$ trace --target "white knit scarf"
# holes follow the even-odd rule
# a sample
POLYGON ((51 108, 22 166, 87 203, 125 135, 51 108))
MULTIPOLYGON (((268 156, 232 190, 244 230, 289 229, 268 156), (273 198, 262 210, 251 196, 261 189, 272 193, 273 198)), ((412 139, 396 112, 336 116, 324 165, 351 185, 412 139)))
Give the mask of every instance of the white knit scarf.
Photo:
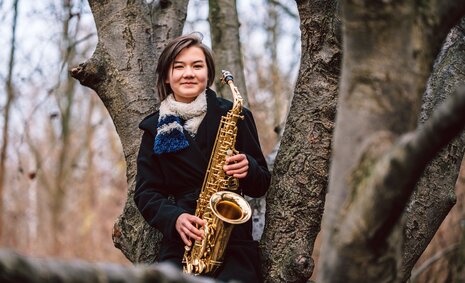
POLYGON ((154 151, 157 154, 176 152, 189 146, 188 141, 184 135, 183 128, 193 137, 195 137, 199 126, 206 114, 207 109, 206 94, 207 93, 203 92, 190 103, 185 103, 176 101, 173 94, 168 95, 161 103, 159 111, 159 117, 157 127, 157 134, 155 138, 154 151))

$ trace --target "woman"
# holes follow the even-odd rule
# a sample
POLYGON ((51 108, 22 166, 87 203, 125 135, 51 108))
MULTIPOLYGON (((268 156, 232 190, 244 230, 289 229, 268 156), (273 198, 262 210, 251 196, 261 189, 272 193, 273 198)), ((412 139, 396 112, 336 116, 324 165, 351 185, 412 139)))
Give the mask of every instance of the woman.
MULTIPOLYGON (((192 240, 202 240, 203 234, 202 227, 206 222, 194 215, 196 204, 214 144, 220 120, 232 106, 231 102, 216 96, 215 92, 209 88, 214 80, 215 69, 211 50, 201 42, 201 38, 194 33, 176 38, 167 45, 160 56, 156 72, 158 76, 157 87, 161 102, 159 111, 145 118, 138 126, 144 131, 137 162, 136 188, 134 197, 136 205, 147 222, 163 234, 159 257, 159 261, 169 261, 181 268, 185 245, 192 246, 192 240)), ((269 187, 270 175, 260 147, 256 128, 251 112, 243 108, 244 120, 238 121, 238 131, 235 148, 241 153, 229 157, 224 168, 226 173, 239 179, 239 193, 254 197, 262 197, 269 187)), ((223 263, 215 275, 218 279, 226 281, 233 279, 245 282, 261 282, 258 243, 252 239, 252 224, 250 220, 233 228, 226 250, 223 263)))

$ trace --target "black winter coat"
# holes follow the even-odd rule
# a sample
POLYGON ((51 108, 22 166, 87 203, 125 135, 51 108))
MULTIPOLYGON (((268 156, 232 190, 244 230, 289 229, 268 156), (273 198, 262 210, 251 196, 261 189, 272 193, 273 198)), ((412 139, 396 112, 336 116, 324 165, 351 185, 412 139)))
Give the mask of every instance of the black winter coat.
MULTIPOLYGON (((214 144, 221 117, 227 113, 232 107, 232 102, 216 97, 216 93, 207 88, 207 112, 197 131, 197 135, 193 138, 185 131, 184 133, 189 142, 189 147, 174 153, 155 154, 153 149, 159 115, 159 111, 145 118, 138 126, 144 131, 137 161, 137 169, 136 186, 134 198, 137 206, 145 220, 163 234, 163 239, 160 250, 159 261, 169 261, 181 267, 181 262, 184 251, 184 245, 175 228, 175 224, 179 215, 186 212, 194 215, 196 203, 214 144)), ((252 239, 252 221, 247 222, 236 226, 233 230, 225 254, 224 262, 218 273, 217 278, 226 281, 232 279, 248 282, 257 282, 261 281, 258 251, 258 243, 252 239)), ((270 185, 270 174, 267 168, 266 162, 261 150, 254 120, 250 111, 243 108, 244 120, 238 120, 238 131, 235 148, 241 153, 246 154, 249 164, 249 169, 246 178, 239 180, 239 189, 242 193, 251 197, 260 197, 264 195, 270 185)))

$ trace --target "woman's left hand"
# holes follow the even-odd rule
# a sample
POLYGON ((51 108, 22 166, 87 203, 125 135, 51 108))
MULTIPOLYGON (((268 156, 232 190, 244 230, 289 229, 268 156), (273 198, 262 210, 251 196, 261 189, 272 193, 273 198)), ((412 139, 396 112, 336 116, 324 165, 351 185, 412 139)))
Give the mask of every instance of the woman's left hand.
POLYGON ((241 179, 246 177, 248 172, 249 167, 249 163, 245 154, 237 154, 226 158, 226 164, 223 168, 227 175, 231 175, 236 178, 241 179))

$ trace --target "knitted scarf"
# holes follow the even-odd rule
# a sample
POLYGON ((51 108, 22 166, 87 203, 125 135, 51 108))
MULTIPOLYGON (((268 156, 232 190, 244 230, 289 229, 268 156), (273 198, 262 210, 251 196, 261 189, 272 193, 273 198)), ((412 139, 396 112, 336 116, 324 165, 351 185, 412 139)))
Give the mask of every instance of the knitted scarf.
POLYGON ((153 151, 157 154, 175 152, 188 147, 189 145, 188 141, 184 134, 184 129, 193 137, 195 137, 199 126, 206 114, 207 109, 206 94, 207 93, 203 92, 195 98, 196 99, 189 103, 178 102, 174 98, 173 94, 168 95, 160 104, 158 124, 157 125, 157 136, 156 134, 153 151))

